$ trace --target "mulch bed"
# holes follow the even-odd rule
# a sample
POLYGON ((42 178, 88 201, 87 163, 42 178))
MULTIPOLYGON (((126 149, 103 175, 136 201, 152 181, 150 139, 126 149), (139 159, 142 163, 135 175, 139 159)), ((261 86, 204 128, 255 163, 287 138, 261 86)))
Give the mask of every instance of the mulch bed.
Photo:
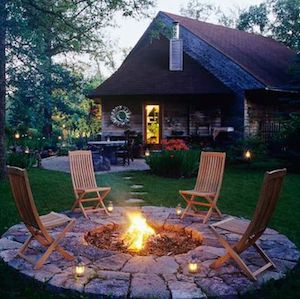
POLYGON ((166 230, 157 231, 155 236, 151 236, 146 242, 144 248, 138 251, 133 251, 128 249, 127 246, 122 238, 123 233, 121 229, 112 228, 108 226, 104 226, 99 229, 86 233, 84 239, 85 237, 86 242, 98 248, 126 253, 133 255, 148 256, 146 255, 165 256, 170 256, 185 253, 201 245, 202 241, 194 239, 191 234, 187 233, 184 231, 178 232, 166 230))

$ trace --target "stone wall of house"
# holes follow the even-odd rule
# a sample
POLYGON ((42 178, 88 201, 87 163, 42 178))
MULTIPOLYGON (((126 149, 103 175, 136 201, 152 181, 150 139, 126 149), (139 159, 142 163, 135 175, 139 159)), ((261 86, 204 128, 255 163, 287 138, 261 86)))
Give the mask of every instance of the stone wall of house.
POLYGON ((266 140, 271 138, 272 136, 280 131, 282 127, 282 121, 287 117, 289 113, 299 111, 294 107, 289 105, 277 103, 259 103, 258 99, 256 101, 245 99, 244 109, 245 115, 245 136, 247 137, 260 135, 259 136, 266 140))

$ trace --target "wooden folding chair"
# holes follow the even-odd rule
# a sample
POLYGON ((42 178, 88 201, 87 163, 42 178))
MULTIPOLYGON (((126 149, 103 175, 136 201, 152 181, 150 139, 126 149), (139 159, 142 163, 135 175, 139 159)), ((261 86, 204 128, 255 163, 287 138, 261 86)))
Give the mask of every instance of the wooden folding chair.
POLYGON ((96 182, 95 175, 93 167, 92 156, 91 151, 73 151, 69 153, 69 158, 71 175, 75 197, 75 201, 72 207, 72 211, 80 210, 87 219, 88 217, 87 213, 92 212, 97 212, 103 209, 108 216, 109 214, 104 204, 103 200, 108 194, 111 190, 111 187, 98 187, 96 182), (88 206, 84 206, 83 204, 88 202, 96 202, 96 205, 88 206), (85 197, 89 194, 94 194, 96 197, 85 197))
POLYGON ((7 170, 11 186, 13 196, 20 216, 22 220, 31 234, 31 236, 29 237, 18 251, 18 255, 34 265, 34 269, 40 269, 53 251, 58 251, 62 256, 68 260, 73 260, 74 256, 65 251, 59 244, 65 235, 74 225, 75 221, 65 215, 59 214, 52 212, 46 215, 40 217, 34 202, 27 174, 26 170, 14 167, 7 167, 7 170), (39 259, 37 263, 25 255, 26 250, 34 239, 47 248, 44 254, 39 259), (52 237, 47 230, 62 225, 67 224, 64 229, 60 232, 56 238, 52 237))
POLYGON ((281 190, 284 177, 286 174, 286 168, 269 172, 266 172, 263 183, 259 199, 251 222, 248 224, 239 219, 235 219, 231 217, 217 223, 212 224, 210 227, 222 245, 223 245, 227 252, 225 255, 217 259, 210 267, 213 268, 218 268, 231 258, 234 260, 250 279, 256 280, 257 275, 271 267, 277 268, 272 261, 257 243, 257 241, 265 231, 276 206, 281 190), (252 272, 239 255, 252 245, 254 247, 259 255, 266 261, 266 264, 258 269, 254 272, 252 272), (230 245, 227 240, 222 237, 218 232, 216 228, 226 230, 241 235, 241 239, 233 245, 230 245))
POLYGON ((212 214, 213 210, 217 210, 216 211, 221 218, 223 216, 217 206, 217 202, 218 200, 223 178, 225 163, 226 154, 218 152, 202 152, 201 155, 199 167, 198 174, 195 186, 193 190, 178 191, 185 200, 187 204, 186 209, 182 212, 181 220, 186 214, 195 215, 196 210, 196 206, 202 206, 210 208, 204 218, 203 223, 206 223, 212 214), (195 198, 202 198, 207 202, 201 202, 195 198), (192 208, 195 212, 189 212, 192 208))

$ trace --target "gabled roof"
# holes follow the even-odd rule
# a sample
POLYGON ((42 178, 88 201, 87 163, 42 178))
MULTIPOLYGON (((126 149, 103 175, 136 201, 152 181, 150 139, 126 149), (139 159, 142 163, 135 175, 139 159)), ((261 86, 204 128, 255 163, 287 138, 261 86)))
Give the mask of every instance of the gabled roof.
MULTIPOLYGON (((201 66, 199 62, 184 53, 184 70, 180 72, 169 72, 169 41, 164 37, 150 41, 149 34, 151 25, 116 72, 89 95, 92 98, 113 95, 146 95, 205 94, 223 94, 232 92, 215 75, 206 70, 205 65, 201 66)), ((158 16, 163 15, 174 21, 180 22, 180 26, 191 32, 196 39, 200 39, 221 53, 228 59, 243 69, 253 77, 265 87, 275 87, 290 84, 289 66, 296 55, 292 50, 275 40, 258 35, 218 25, 211 24, 161 11, 158 16)))
POLYGON ((183 94, 187 95, 202 94, 229 94, 230 90, 211 74, 188 55, 184 54, 184 71, 169 71, 169 42, 166 38, 162 36, 158 39, 154 39, 150 41, 149 37, 145 36, 129 54, 119 69, 109 78, 92 92, 89 96, 92 98, 110 95, 170 95, 183 94))
POLYGON ((180 16, 165 12, 161 12, 180 24, 195 35, 208 43, 247 71, 261 82, 267 86, 275 86, 287 84, 290 79, 288 70, 296 53, 281 43, 274 40, 274 39, 251 33, 218 25, 208 23, 185 17, 180 16))

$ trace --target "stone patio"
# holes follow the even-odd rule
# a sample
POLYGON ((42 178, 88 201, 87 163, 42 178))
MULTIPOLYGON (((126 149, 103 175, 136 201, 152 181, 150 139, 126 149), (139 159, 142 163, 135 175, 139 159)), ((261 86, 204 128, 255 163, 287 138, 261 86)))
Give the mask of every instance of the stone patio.
MULTIPOLYGON (((184 220, 179 220, 175 213, 175 209, 160 207, 145 206, 138 208, 115 208, 111 216, 97 215, 92 215, 90 220, 83 218, 81 214, 65 213, 77 219, 76 226, 66 236, 61 245, 76 256, 80 256, 86 266, 85 276, 75 279, 74 274, 75 261, 70 262, 65 260, 57 253, 52 254, 42 269, 33 271, 32 265, 15 255, 17 250, 29 235, 23 224, 14 225, 0 238, 0 257, 10 266, 26 276, 46 285, 49 291, 59 291, 84 293, 88 295, 96 295, 98 299, 107 296, 118 298, 193 298, 222 297, 227 296, 233 298, 250 290, 257 289, 268 280, 284 278, 287 271, 295 266, 300 257, 300 254, 295 245, 285 236, 271 229, 267 229, 259 242, 262 247, 273 260, 278 268, 263 272, 256 282, 250 281, 232 261, 217 270, 210 269, 209 265, 219 256, 223 255, 224 251, 207 225, 203 224, 200 218, 187 216, 184 220), (162 226, 167 229, 184 229, 195 234, 201 234, 203 238, 202 245, 184 254, 158 257, 152 256, 138 256, 99 249, 87 244, 84 239, 84 233, 102 225, 120 225, 126 221, 126 210, 140 210, 147 217, 148 223, 154 226, 162 226), (187 264, 193 255, 201 267, 201 271, 196 274, 189 274, 187 264)), ((255 253, 254 249, 249 249, 241 255, 252 270, 262 265, 262 261, 255 253)), ((37 242, 33 242, 28 254, 37 259, 43 250, 37 242)), ((231 242, 237 239, 239 235, 223 232, 231 242)), ((52 230, 52 234, 57 234, 60 229, 52 230)))

